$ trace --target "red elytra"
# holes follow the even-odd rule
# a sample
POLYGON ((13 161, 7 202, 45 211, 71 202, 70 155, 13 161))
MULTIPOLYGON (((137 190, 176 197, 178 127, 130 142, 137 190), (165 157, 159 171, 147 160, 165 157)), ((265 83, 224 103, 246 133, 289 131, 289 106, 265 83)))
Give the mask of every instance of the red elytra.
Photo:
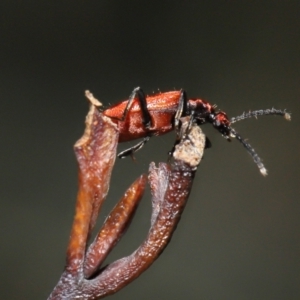
POLYGON ((119 141, 122 142, 133 140, 139 138, 145 137, 149 135, 161 135, 169 132, 174 129, 174 117, 178 108, 178 104, 181 91, 172 91, 170 92, 162 93, 155 95, 146 97, 147 107, 151 117, 152 124, 148 129, 143 124, 143 113, 141 109, 139 101, 136 98, 131 105, 127 116, 122 120, 126 106, 128 105, 128 100, 124 101, 112 106, 104 111, 105 115, 112 118, 118 119, 119 133, 119 141))

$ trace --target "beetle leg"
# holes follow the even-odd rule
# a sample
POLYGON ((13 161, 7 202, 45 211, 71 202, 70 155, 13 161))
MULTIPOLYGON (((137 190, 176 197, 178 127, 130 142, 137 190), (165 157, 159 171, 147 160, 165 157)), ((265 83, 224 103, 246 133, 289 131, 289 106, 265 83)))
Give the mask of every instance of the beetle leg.
POLYGON ((130 155, 131 156, 136 152, 142 148, 145 144, 145 143, 149 141, 150 137, 151 136, 146 136, 142 141, 135 145, 121 152, 117 155, 120 158, 124 158, 130 155))
POLYGON ((121 121, 123 121, 125 120, 127 115, 134 100, 137 99, 141 108, 142 116, 142 122, 146 129, 150 128, 152 125, 151 117, 148 109, 145 95, 143 91, 140 87, 136 87, 132 92, 129 97, 129 99, 125 109, 124 110, 123 115, 121 121))
POLYGON ((185 90, 181 90, 180 98, 179 99, 178 106, 174 119, 174 127, 178 132, 178 130, 180 127, 180 118, 184 115, 185 115, 187 111, 187 107, 188 101, 187 96, 185 90))
MULTIPOLYGON (((180 99, 179 97, 178 107, 176 113, 174 117, 174 127, 176 131, 176 140, 174 146, 181 140, 183 134, 181 128, 181 122, 180 118, 185 115, 186 115, 188 99, 187 98, 186 92, 183 90, 181 90, 180 99)), ((173 151, 173 149, 171 152, 172 155, 173 151)), ((191 126, 188 127, 191 128, 191 126)))
MULTIPOLYGON (((134 100, 137 99, 139 103, 141 109, 142 115, 142 122, 146 129, 148 129, 152 126, 152 122, 150 114, 148 109, 145 95, 143 91, 140 87, 136 87, 132 92, 129 97, 129 99, 125 109, 124 110, 123 115, 121 120, 124 121, 127 115, 134 100)), ((124 158, 127 156, 132 155, 143 147, 146 142, 150 140, 150 135, 146 137, 142 140, 142 141, 135 145, 119 153, 118 156, 120 158, 124 158)))
POLYGON ((181 92, 176 113, 174 117, 174 127, 176 131, 176 139, 171 151, 168 152, 169 158, 168 160, 170 160, 175 149, 175 147, 181 140, 185 132, 190 129, 193 121, 193 118, 190 119, 188 129, 183 131, 181 128, 182 123, 180 119, 182 116, 186 115, 187 111, 188 102, 187 95, 185 91, 186 90, 181 90, 181 92))
POLYGON ((185 90, 181 90, 180 96, 176 113, 174 117, 174 127, 176 131, 176 139, 172 149, 168 154, 169 154, 169 159, 167 160, 170 160, 173 153, 175 149, 175 146, 181 141, 183 134, 182 130, 181 129, 181 123, 182 125, 180 118, 186 114, 188 102, 188 99, 186 95, 186 91, 185 90))
POLYGON ((212 146, 211 142, 210 141, 206 136, 205 139, 205 149, 211 148, 212 146))

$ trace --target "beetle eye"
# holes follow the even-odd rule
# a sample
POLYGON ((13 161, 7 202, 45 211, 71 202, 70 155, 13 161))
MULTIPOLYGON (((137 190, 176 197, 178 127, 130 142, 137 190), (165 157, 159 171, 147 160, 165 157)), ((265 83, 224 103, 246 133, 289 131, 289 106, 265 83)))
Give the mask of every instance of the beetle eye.
POLYGON ((214 123, 214 126, 218 127, 222 124, 221 123, 217 118, 214 123))
POLYGON ((216 115, 211 113, 210 113, 208 117, 209 122, 214 123, 215 123, 216 119, 216 115))

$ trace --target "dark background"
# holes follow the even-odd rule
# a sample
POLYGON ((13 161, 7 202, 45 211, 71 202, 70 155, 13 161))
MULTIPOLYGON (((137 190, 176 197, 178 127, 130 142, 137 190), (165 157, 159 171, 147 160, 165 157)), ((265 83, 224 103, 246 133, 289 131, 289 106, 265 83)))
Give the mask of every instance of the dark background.
MULTIPOLYGON (((169 246, 151 268, 131 284, 109 299, 300 299, 300 238, 299 163, 300 25, 300 1, 100 1, 1 1, 0 95, 1 149, 0 227, 1 299, 45 299, 57 282, 64 267, 65 253, 73 216, 77 185, 77 166, 72 148, 76 140, 82 135, 88 106, 83 93, 89 88, 104 104, 108 105, 127 98, 134 87, 141 86, 146 93, 184 88, 190 97, 201 97, 216 104, 230 116, 236 116, 246 110, 273 107, 287 109, 294 114, 291 124, 280 117, 264 117, 239 123, 234 127, 252 144, 264 161, 270 174, 264 179, 247 153, 236 140, 230 144, 208 125, 202 127, 214 146, 206 152, 196 177, 194 187, 181 221, 169 246)), ((133 180, 140 174, 147 171, 150 161, 166 161, 166 155, 174 140, 174 134, 153 139, 138 153, 136 164, 130 159, 116 161, 109 197, 101 215, 100 222, 133 180)), ((146 236, 150 223, 150 192, 145 196, 130 229, 107 261, 131 254, 146 236)), ((129 147, 121 144, 120 149, 129 147)))

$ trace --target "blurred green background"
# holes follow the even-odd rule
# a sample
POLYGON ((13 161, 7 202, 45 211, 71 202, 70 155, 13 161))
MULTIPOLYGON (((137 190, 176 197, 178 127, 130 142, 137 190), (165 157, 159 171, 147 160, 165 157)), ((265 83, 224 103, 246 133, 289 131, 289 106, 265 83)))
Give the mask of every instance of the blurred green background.
MULTIPOLYGON (((87 88, 106 105, 126 99, 134 87, 141 86, 146 93, 184 88, 190 97, 200 97, 216 104, 230 116, 236 116, 247 110, 273 107, 287 109, 294 114, 291 124, 280 117, 265 117, 237 123, 235 127, 252 145, 263 159, 270 176, 263 178, 247 153, 237 141, 228 144, 209 124, 202 128, 212 142, 198 171, 190 198, 180 223, 169 246, 151 268, 131 284, 109 299, 300 299, 300 228, 299 169, 300 19, 300 1, 100 1, 0 1, 1 26, 0 68, 1 126, 0 234, 1 299, 46 299, 59 278, 65 264, 65 253, 72 221, 77 188, 77 166, 72 146, 82 134, 88 106, 83 93, 87 88)), ((129 159, 117 161, 114 171, 109 196, 101 214, 99 225, 133 180, 140 174, 147 171, 150 161, 165 161, 174 140, 174 133, 153 139, 136 156, 136 163, 129 159)), ((151 207, 149 191, 142 201, 130 229, 108 259, 109 262, 129 254, 143 241, 149 228, 151 207)), ((120 145, 120 149, 125 149, 128 145, 120 145)))

